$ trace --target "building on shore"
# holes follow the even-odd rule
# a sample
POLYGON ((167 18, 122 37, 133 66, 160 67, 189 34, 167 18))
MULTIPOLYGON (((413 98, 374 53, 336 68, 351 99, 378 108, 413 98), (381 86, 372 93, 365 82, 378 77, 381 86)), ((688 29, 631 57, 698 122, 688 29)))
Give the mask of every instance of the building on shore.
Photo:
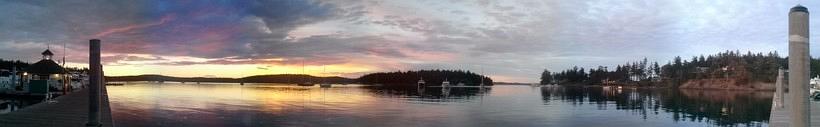
POLYGON ((63 76, 60 75, 64 73, 64 68, 62 67, 53 60, 52 59, 53 54, 48 48, 45 51, 41 53, 42 59, 26 68, 26 73, 23 78, 28 79, 25 84, 24 88, 26 92, 31 93, 46 93, 48 88, 58 89, 59 90, 63 88, 63 76))
POLYGON ((14 71, 4 70, 5 69, 1 70, 0 71, 0 94, 9 92, 14 91, 15 88, 17 83, 17 79, 19 79, 19 76, 16 75, 14 71))

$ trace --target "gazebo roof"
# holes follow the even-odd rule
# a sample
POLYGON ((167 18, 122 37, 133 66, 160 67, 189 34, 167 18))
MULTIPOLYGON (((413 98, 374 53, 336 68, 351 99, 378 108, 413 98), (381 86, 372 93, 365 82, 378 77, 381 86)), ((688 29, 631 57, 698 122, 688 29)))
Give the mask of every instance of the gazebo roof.
POLYGON ((63 72, 63 67, 59 66, 57 63, 52 60, 50 60, 44 59, 33 64, 26 69, 26 70, 28 73, 37 74, 59 74, 63 72))
POLYGON ((40 54, 45 56, 47 56, 45 55, 51 56, 55 55, 48 49, 46 50, 40 54))

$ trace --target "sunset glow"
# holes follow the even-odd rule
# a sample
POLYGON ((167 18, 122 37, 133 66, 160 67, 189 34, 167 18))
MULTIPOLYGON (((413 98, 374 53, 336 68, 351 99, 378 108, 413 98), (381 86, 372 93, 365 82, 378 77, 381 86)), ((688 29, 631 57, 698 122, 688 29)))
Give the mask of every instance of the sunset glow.
MULTIPOLYGON (((571 1, 322 1, 303 0, 266 1, 251 1, 110 1, 82 4, 60 1, 44 3, 36 2, 9 2, 0 6, 6 11, 0 11, 6 20, 0 21, 0 44, 8 46, 0 48, 0 58, 15 59, 31 62, 37 60, 39 52, 48 47, 58 56, 65 54, 69 67, 87 67, 87 40, 97 38, 102 40, 103 63, 108 75, 158 74, 188 77, 210 76, 219 77, 238 77, 262 74, 301 73, 301 64, 305 63, 307 74, 320 75, 322 66, 327 66, 328 75, 356 78, 367 73, 387 71, 433 69, 468 70, 491 76, 498 81, 521 82, 536 82, 542 69, 561 70, 577 66, 587 68, 612 65, 647 58, 664 64, 676 56, 690 56, 732 50, 759 52, 777 51, 785 52, 785 26, 772 24, 785 24, 786 13, 777 10, 787 10, 793 4, 773 4, 766 2, 649 1, 643 2, 571 1), (65 42, 67 51, 60 50, 65 42)), ((808 2, 805 6, 812 6, 818 3, 808 2)))

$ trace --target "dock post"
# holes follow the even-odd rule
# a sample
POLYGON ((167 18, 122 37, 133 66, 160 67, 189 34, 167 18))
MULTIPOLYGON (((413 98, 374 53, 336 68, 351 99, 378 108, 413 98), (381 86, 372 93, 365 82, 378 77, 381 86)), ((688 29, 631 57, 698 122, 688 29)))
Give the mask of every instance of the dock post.
POLYGON ((784 105, 785 102, 783 101, 785 100, 784 93, 784 73, 785 73, 783 69, 778 69, 778 73, 775 85, 776 88, 774 89, 776 90, 775 95, 773 99, 775 99, 774 102, 775 100, 774 106, 779 109, 785 108, 784 105))
POLYGON ((791 123, 792 127, 808 127, 809 125, 809 94, 808 92, 809 88, 809 22, 809 13, 807 8, 798 5, 790 9, 789 16, 789 60, 788 58, 789 73, 788 77, 789 91, 791 99, 791 123))
POLYGON ((100 90, 102 78, 101 67, 100 54, 101 52, 100 47, 100 40, 96 39, 92 39, 89 43, 89 69, 90 67, 89 76, 89 97, 88 116, 88 120, 86 124, 87 127, 97 127, 101 126, 100 119, 101 114, 100 111, 100 98, 101 100, 100 94, 101 90, 100 90))

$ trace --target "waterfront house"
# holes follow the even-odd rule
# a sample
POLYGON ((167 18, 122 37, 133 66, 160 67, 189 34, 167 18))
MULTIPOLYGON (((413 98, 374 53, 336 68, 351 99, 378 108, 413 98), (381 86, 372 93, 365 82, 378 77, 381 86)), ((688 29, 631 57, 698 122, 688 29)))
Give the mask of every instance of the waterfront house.
POLYGON ((45 93, 49 85, 51 88, 60 89, 63 87, 61 74, 64 72, 64 68, 59 65, 54 61, 52 59, 53 54, 50 50, 46 49, 45 51, 41 53, 43 59, 29 66, 26 70, 29 81, 26 87, 29 93, 45 93))
POLYGON ((14 90, 15 84, 16 75, 11 71, 5 70, 0 70, 0 93, 6 93, 14 90))

